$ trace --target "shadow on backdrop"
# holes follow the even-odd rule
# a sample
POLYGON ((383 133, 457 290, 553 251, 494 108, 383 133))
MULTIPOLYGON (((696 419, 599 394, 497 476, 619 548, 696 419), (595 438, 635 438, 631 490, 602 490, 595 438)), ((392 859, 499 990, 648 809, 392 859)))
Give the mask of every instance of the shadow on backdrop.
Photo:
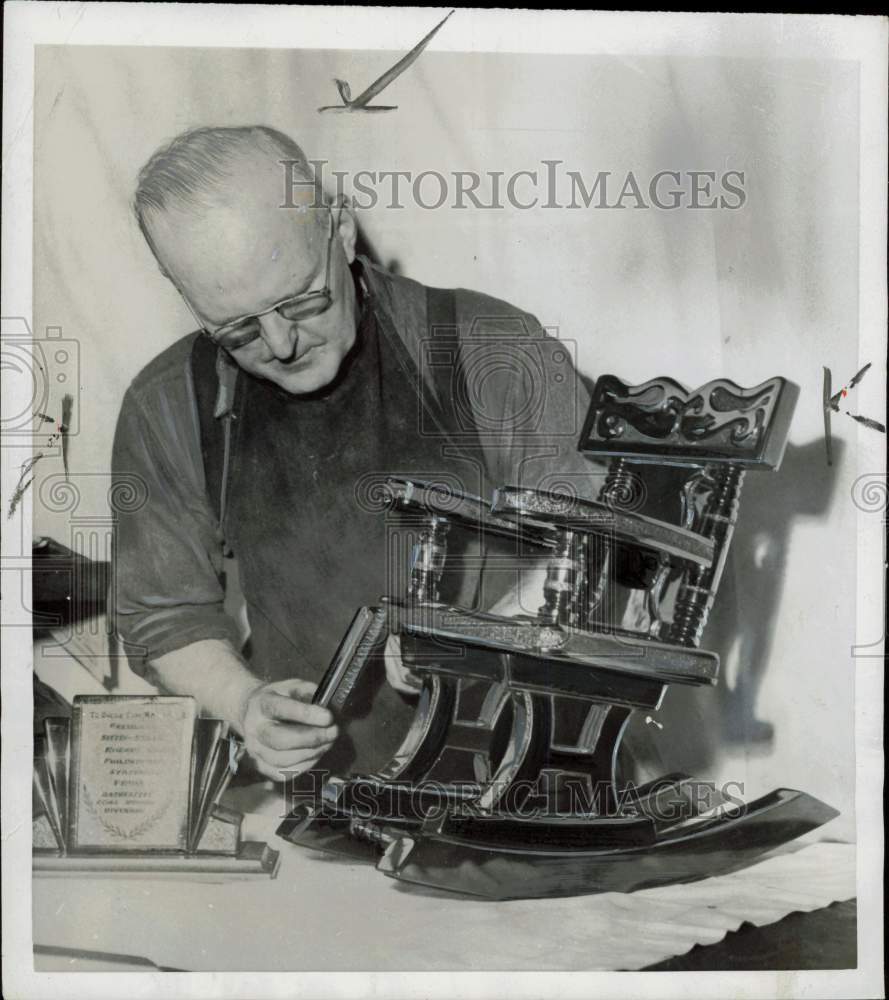
MULTIPOLYGON (((721 656, 720 678, 715 688, 671 686, 655 719, 662 729, 638 712, 630 720, 622 747, 623 765, 634 780, 641 781, 669 771, 685 771, 706 781, 715 771, 721 750, 727 746, 745 746, 755 757, 770 753, 774 742, 773 726, 758 714, 769 709, 757 703, 779 622, 778 617, 793 529, 801 521, 813 518, 824 521, 836 493, 836 471, 841 465, 843 442, 834 441, 835 465, 828 467, 822 438, 800 447, 789 443, 779 472, 748 472, 741 493, 738 521, 722 580, 701 645, 721 656), (728 686, 727 664, 733 663, 734 686, 728 686)), ((653 489, 652 502, 664 501, 653 489)))
POLYGON ((373 244, 359 225, 357 235, 356 252, 360 255, 367 257, 370 261, 376 265, 384 268, 393 275, 400 276, 402 273, 400 261, 396 258, 390 258, 384 265, 379 254, 373 244))

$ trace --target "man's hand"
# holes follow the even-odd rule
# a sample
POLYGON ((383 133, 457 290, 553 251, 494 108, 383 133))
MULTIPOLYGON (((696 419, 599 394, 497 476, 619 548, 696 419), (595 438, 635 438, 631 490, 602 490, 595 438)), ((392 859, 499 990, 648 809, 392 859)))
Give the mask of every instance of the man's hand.
POLYGON ((293 679, 269 683, 263 682, 248 670, 241 656, 227 641, 207 638, 151 660, 149 664, 154 682, 167 693, 194 697, 206 715, 227 721, 235 727, 244 739, 246 749, 263 775, 277 781, 283 780, 283 771, 299 772, 309 769, 328 750, 339 733, 329 710, 310 704, 316 685, 303 680, 293 679))
POLYGON ((487 609, 488 613, 509 617, 535 615, 542 599, 543 589, 547 574, 547 565, 548 557, 536 557, 516 569, 516 582, 502 597, 487 609))
POLYGON ((298 678, 258 685, 245 698, 241 718, 241 729, 246 749, 262 774, 277 781, 283 780, 283 772, 299 773, 310 769, 330 747, 339 733, 329 710, 310 704, 316 685, 298 678))
POLYGON ((387 679, 389 684, 398 691, 409 696, 417 696, 422 685, 420 678, 406 667, 402 663, 400 637, 393 634, 388 637, 384 652, 384 659, 387 679))

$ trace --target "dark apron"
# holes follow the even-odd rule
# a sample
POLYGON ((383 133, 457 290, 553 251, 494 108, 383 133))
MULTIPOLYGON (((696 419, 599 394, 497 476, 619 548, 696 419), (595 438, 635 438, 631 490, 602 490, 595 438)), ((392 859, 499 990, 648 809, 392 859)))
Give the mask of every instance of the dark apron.
MULTIPOLYGON (((406 552, 392 519, 379 504, 379 486, 388 474, 443 481, 477 495, 490 496, 492 488, 471 428, 467 433, 465 412, 458 423, 453 404, 452 372, 442 365, 434 368, 441 405, 433 406, 428 392, 418 392, 420 373, 397 334, 366 300, 355 344, 334 383, 317 394, 295 396, 239 370, 233 401, 228 461, 225 457, 225 419, 212 417, 216 393, 216 347, 206 338, 197 338, 192 359, 208 494, 218 517, 224 501, 223 536, 237 561, 251 629, 246 655, 255 674, 270 681, 295 677, 319 681, 358 607, 378 603, 381 595, 403 596, 406 552), (420 420, 420 405, 430 406, 426 420, 420 420), (441 432, 429 435, 430 416, 441 432)), ((399 743, 413 713, 412 703, 386 685, 381 661, 368 681, 367 695, 344 722, 345 734, 321 764, 333 771, 371 771, 386 761, 399 743)), ((454 292, 428 290, 429 327, 453 327, 456 347, 454 292)), ((474 572, 455 574, 443 582, 443 598, 472 605, 481 559, 474 572)), ((474 539, 452 531, 451 547, 470 551, 474 539)))

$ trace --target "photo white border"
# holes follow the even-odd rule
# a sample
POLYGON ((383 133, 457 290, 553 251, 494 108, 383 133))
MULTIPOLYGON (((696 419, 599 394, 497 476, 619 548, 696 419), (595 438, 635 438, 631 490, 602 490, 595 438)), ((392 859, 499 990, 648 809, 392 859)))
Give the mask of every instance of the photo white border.
MULTIPOLYGON (((882 959, 882 752, 883 658, 859 658, 855 661, 858 861, 859 969, 851 971, 750 973, 373 973, 36 973, 32 972, 31 873, 29 760, 31 751, 31 642, 29 629, 2 627, 3 738, 2 787, 4 995, 11 997, 317 997, 321 996, 456 997, 625 997, 883 996, 882 959)), ((440 51, 595 53, 632 56, 655 54, 757 57, 780 46, 792 58, 850 59, 860 62, 860 359, 885 358, 886 321, 887 19, 877 17, 501 11, 461 8, 449 31, 437 35, 429 48, 440 51)), ((283 48, 289 35, 299 39, 299 47, 408 50, 429 26, 434 11, 419 8, 367 8, 12 2, 5 4, 4 68, 2 268, 3 316, 32 316, 32 187, 34 48, 35 44, 200 46, 283 48)), ((881 517, 859 512, 858 636, 849 643, 865 643, 882 632, 881 517)), ((858 435, 859 473, 885 474, 885 439, 863 429, 858 435)), ((23 504, 19 519, 3 523, 4 562, 18 530, 30 537, 30 508, 23 504)), ((26 620, 5 594, 2 609, 4 625, 26 620)), ((10 496, 16 470, 3 467, 3 496, 10 496)))

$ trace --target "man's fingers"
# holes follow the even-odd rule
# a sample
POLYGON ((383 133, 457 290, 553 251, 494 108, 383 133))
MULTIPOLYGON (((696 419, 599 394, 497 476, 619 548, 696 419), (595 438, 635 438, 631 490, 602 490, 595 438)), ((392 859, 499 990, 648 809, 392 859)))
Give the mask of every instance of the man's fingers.
MULTIPOLYGON (((249 748, 250 755, 257 770, 265 776, 279 782, 287 779, 289 775, 301 773, 310 769, 316 764, 332 745, 332 740, 327 740, 317 745, 284 749, 274 749, 261 742, 254 742, 249 748)), ((313 738, 325 730, 310 731, 313 738)))
POLYGON ((318 685, 312 682, 297 678, 292 678, 281 682, 278 682, 272 685, 272 690, 290 697, 306 702, 310 702, 316 690, 318 685))
POLYGON ((333 715, 328 709, 310 704, 272 691, 265 691, 260 697, 260 707, 265 717, 285 722, 291 722, 311 726, 325 727, 333 724, 333 715))
POLYGON ((265 763, 258 755, 252 753, 251 760, 253 765, 257 771, 265 777, 280 782, 286 779, 287 775, 281 769, 265 763))
POLYGON ((262 761, 269 767, 283 771, 296 769, 306 770, 321 758, 328 748, 327 744, 323 747, 288 750, 273 750, 261 746, 254 749, 254 757, 262 761))
POLYGON ((257 738, 262 745, 273 750, 286 751, 297 749, 310 749, 328 745, 334 741, 338 734, 338 728, 334 725, 323 727, 293 725, 272 722, 261 725, 257 731, 257 738))
POLYGON ((330 748, 340 733, 329 709, 311 704, 311 698, 316 688, 316 684, 298 679, 290 679, 261 687, 248 694, 244 710, 244 733, 247 749, 258 771, 276 781, 284 780, 286 772, 297 773, 311 768, 330 748))
POLYGON ((386 657, 385 664, 385 671, 387 680, 390 685, 397 688, 401 681, 400 676, 399 667, 396 662, 386 657))
POLYGON ((291 777, 309 770, 317 762, 317 758, 305 760, 301 762, 282 765, 268 763, 259 756, 254 754, 252 758, 253 765, 257 771, 265 777, 277 782, 286 781, 291 777))
POLYGON ((421 682, 407 671, 405 676, 394 670, 390 672, 387 667, 387 679, 389 684, 398 691, 404 694, 412 696, 416 696, 419 692, 421 688, 421 682))
POLYGON ((390 684, 400 690, 406 693, 417 694, 420 690, 422 686, 422 680, 414 673, 402 664, 397 664, 387 665, 387 678, 390 684))
POLYGON ((394 688, 404 694, 411 695, 416 695, 420 690, 422 683, 419 678, 404 666, 401 657, 401 650, 400 637, 396 635, 390 635, 387 640, 384 652, 385 669, 388 683, 394 688))

